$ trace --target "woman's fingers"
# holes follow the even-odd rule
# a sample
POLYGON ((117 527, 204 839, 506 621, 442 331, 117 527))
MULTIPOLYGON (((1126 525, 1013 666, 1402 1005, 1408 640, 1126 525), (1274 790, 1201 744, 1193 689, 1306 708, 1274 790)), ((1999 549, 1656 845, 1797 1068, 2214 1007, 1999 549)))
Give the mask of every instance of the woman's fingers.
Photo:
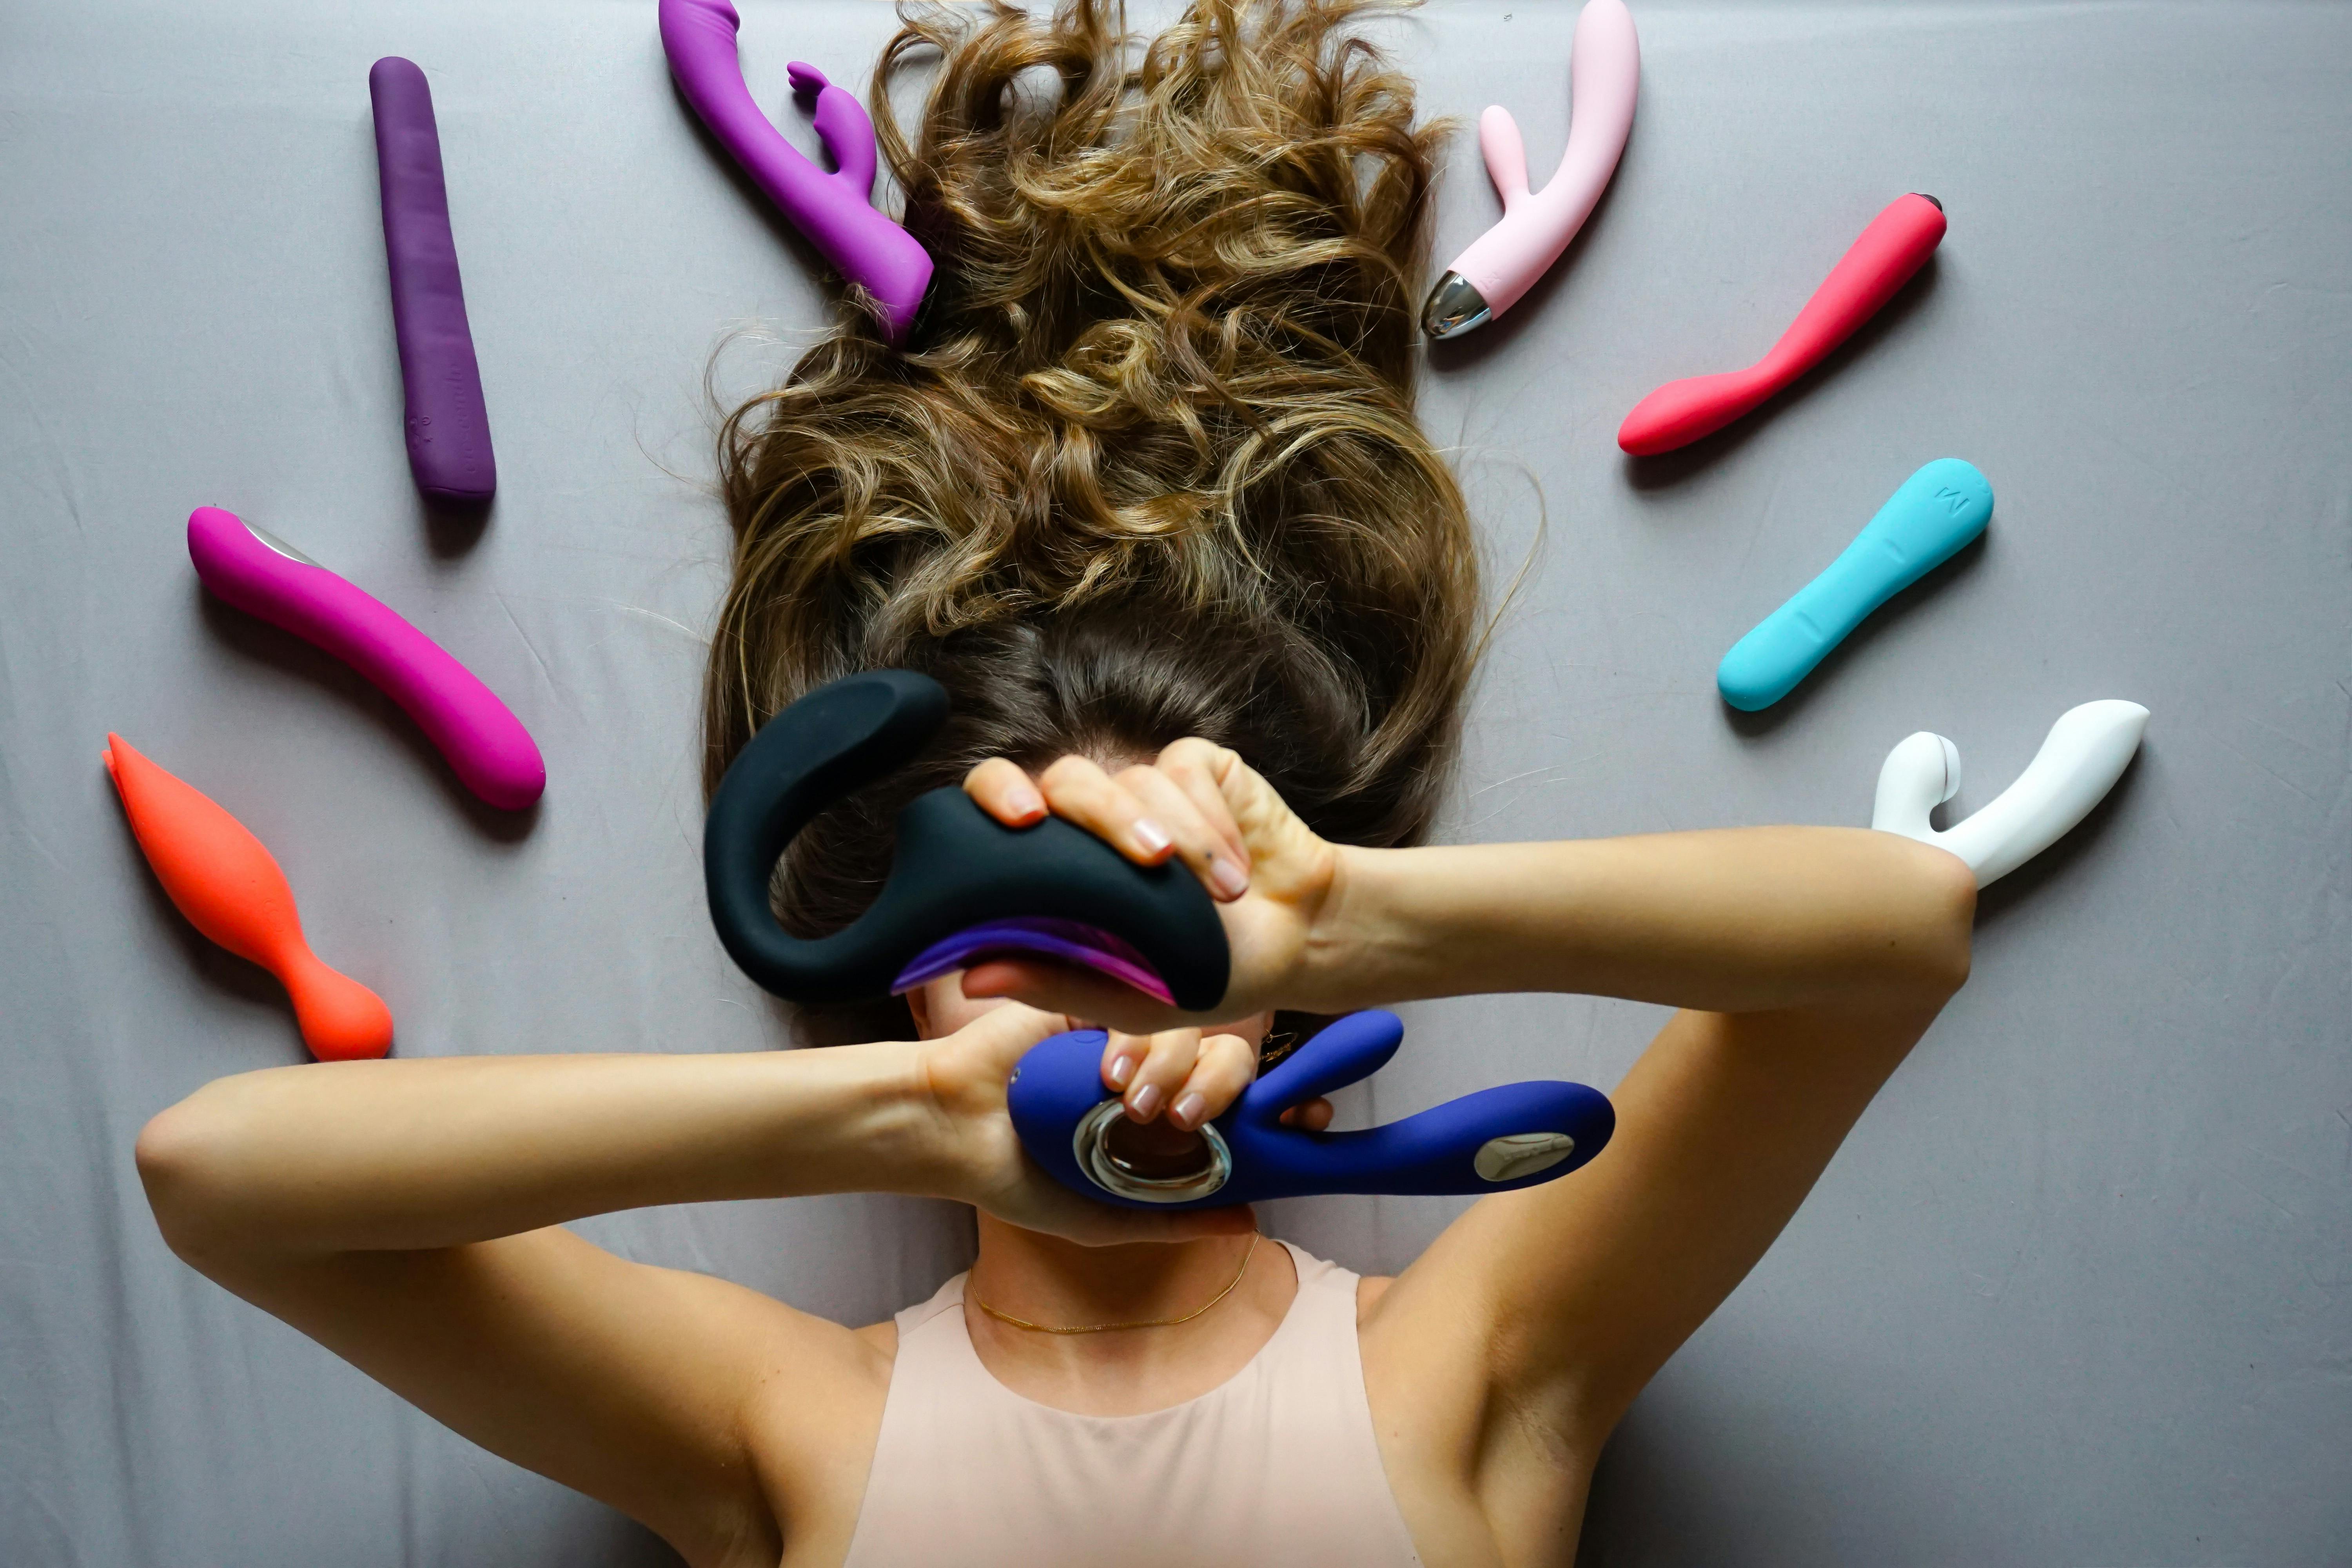
POLYGON ((1283 1111, 1278 1119, 1280 1124, 1309 1131, 1321 1131, 1327 1130, 1333 1119, 1334 1109, 1329 1100, 1319 1097, 1293 1106, 1283 1111))
POLYGON ((1171 1123, 1189 1131, 1223 1113, 1256 1077, 1256 1048, 1240 1037, 1227 1033, 1204 1037, 1200 1030, 1186 1028, 1143 1037, 1112 1032, 1106 1043, 1102 1067, 1104 1082, 1121 1095, 1130 1119, 1146 1122, 1164 1113, 1171 1123))
MULTIPOLYGON (((1178 856, 1216 899, 1233 963, 1222 1011, 1225 1015, 1304 999, 1296 987, 1312 980, 1308 941, 1323 920, 1342 864, 1337 848, 1318 837, 1236 752, 1202 739, 1174 742, 1151 766, 1126 769, 1115 779, 1095 762, 1075 753, 1058 760, 1034 783, 1009 761, 994 759, 972 769, 965 789, 996 819, 1017 826, 1037 819, 1038 805, 1109 843, 1130 861, 1153 866, 1178 856)), ((1084 1014, 1116 1028, 1144 1033, 1199 1018, 1093 973, 1033 961, 975 964, 963 980, 964 994, 974 998, 1010 996, 1036 1006, 1084 1014)))
POLYGON ((1106 840, 1129 858, 1143 865, 1158 864, 1175 851, 1175 836, 1139 800, 1089 758, 1071 753, 1057 760, 1040 775, 1039 784, 1053 812, 1106 840))
POLYGON ((1240 761, 1237 753, 1197 736, 1174 742, 1162 750, 1155 763, 1155 769, 1177 786, 1195 808, 1207 826, 1223 842, 1245 872, 1250 866, 1250 855, 1245 837, 1226 794, 1226 780, 1240 761))
POLYGON ((1239 845, 1237 830, 1230 839, 1207 818, 1194 799, 1173 778, 1154 766, 1139 765, 1123 770, 1114 780, 1156 821, 1169 829, 1175 841, 1178 856, 1215 898, 1224 902, 1238 899, 1249 889, 1248 865, 1245 850, 1239 845))
POLYGON ((1147 1122, 1156 1119, 1174 1102, 1190 1077, 1200 1052, 1202 1036, 1198 1029, 1181 1028, 1160 1032, 1133 1043, 1142 1046, 1142 1056, 1122 1094, 1127 1115, 1131 1121, 1147 1122))
POLYGON ((1122 1095, 1133 1081, 1136 1071, 1142 1062, 1148 1047, 1149 1037, 1108 1030, 1101 1067, 1102 1079, 1107 1086, 1122 1095))
POLYGON ((978 1047, 1000 1076, 1008 1075, 1027 1051, 1046 1038, 1072 1027, 1066 1015, 1034 1009, 1016 1004, 991 1009, 964 1026, 957 1034, 978 1047))
POLYGON ((1073 753, 1058 760, 1035 782, 1009 759, 991 758, 973 768, 963 782, 966 793, 996 820, 1014 827, 1033 825, 1049 811, 1103 838, 1131 860, 1150 866, 1177 855, 1215 898, 1230 902, 1248 889, 1249 858, 1239 830, 1203 760, 1200 742, 1183 778, 1151 765, 1131 765, 1114 777, 1091 759, 1073 753))
POLYGON ((1256 1078, 1257 1048, 1237 1035, 1211 1035, 1201 1041, 1191 1070, 1171 1101, 1166 1114, 1172 1124, 1190 1131, 1224 1113, 1256 1078))
POLYGON ((1006 758, 997 757, 982 762, 968 773, 962 785, 966 793, 991 816, 1006 826, 1019 827, 1032 825, 1047 815, 1047 801, 1025 771, 1006 758))

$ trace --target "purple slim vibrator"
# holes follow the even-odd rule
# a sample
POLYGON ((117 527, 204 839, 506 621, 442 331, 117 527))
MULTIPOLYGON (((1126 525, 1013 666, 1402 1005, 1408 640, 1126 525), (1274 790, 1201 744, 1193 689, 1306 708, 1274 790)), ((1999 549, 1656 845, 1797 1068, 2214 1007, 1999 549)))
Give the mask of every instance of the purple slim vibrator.
POLYGON ((369 74, 380 177, 380 196, 395 332, 404 392, 406 445, 415 482, 427 497, 467 502, 488 501, 496 490, 496 468, 478 361, 470 335, 449 216, 437 130, 429 86, 422 70, 408 59, 389 56, 375 62, 369 74))

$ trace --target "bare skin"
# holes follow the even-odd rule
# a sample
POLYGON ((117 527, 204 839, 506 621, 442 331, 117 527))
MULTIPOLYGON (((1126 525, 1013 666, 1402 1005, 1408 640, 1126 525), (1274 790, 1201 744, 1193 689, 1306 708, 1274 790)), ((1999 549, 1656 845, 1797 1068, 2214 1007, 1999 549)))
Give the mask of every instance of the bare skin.
MULTIPOLYGON (((1370 851, 1321 842, 1231 752, 1189 741, 1118 773, 1070 757, 1034 779, 1008 763, 982 764, 967 788, 1006 822, 1060 813, 1146 862, 1181 856, 1216 894, 1236 959, 1223 1020, 1181 1017, 1096 977, 1030 963, 987 963, 917 998, 925 1039, 771 1055, 457 1058, 308 1066, 223 1079, 155 1118, 139 1140, 139 1166, 163 1234, 181 1257, 482 1445, 642 1519, 699 1568, 840 1563, 863 1496, 896 1346, 891 1324, 848 1330, 719 1279, 625 1263, 561 1228, 568 1219, 640 1205, 858 1190, 920 1193, 971 1203, 982 1214, 972 1290, 1005 1310, 1045 1323, 1130 1321, 1188 1311, 1234 1277, 1255 1225, 1247 1211, 1141 1215, 1084 1203, 1027 1164, 1003 1111, 1004 1079, 1027 1047, 1082 1016, 1113 1025, 1104 1073, 1135 1113, 1193 1123, 1220 1112, 1247 1082, 1265 1015, 1489 991, 1587 992, 1682 1006, 1614 1092, 1619 1131, 1605 1152, 1567 1180, 1478 1201, 1394 1280, 1366 1280, 1358 1303, 1365 1380, 1388 1477, 1423 1560, 1434 1568, 1557 1568, 1572 1561, 1593 1461, 1632 1399, 1778 1236, 1872 1096, 1966 976, 1974 880, 1945 852, 1867 830, 1774 828, 1558 844, 1370 851)), ((999 1380, 1041 1403, 1108 1415, 1166 1407, 1223 1383, 1271 1337, 1297 1288, 1286 1254, 1262 1247, 1223 1305, 1181 1327, 1068 1338, 1029 1335, 968 1310, 975 1348, 999 1380)))

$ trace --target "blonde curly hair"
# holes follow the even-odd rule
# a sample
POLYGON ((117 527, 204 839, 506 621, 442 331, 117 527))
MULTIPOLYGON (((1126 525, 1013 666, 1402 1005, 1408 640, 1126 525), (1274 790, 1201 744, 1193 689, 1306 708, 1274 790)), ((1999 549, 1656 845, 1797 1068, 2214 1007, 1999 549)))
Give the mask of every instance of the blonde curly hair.
POLYGON ((1043 17, 995 4, 903 10, 872 83, 879 147, 937 269, 922 314, 903 349, 886 342, 868 301, 845 293, 835 326, 781 384, 734 411, 719 436, 722 486, 737 544, 707 674, 705 783, 710 788, 761 724, 813 686, 866 668, 919 668, 948 686, 955 717, 917 763, 838 806, 800 836, 780 875, 780 912, 803 933, 837 929, 870 901, 887 865, 898 806, 993 753, 1036 764, 1067 750, 1139 757, 1184 734, 1200 733, 1242 752, 1320 833, 1341 841, 1397 845, 1423 835, 1444 784, 1472 651, 1479 588, 1472 529, 1457 482, 1412 415, 1415 325, 1438 132, 1415 122, 1412 92, 1354 25, 1394 7, 1357 0, 1198 0, 1148 45, 1129 36, 1119 0, 1066 0, 1043 17), (926 64, 935 71, 911 144, 890 107, 891 86, 926 64))

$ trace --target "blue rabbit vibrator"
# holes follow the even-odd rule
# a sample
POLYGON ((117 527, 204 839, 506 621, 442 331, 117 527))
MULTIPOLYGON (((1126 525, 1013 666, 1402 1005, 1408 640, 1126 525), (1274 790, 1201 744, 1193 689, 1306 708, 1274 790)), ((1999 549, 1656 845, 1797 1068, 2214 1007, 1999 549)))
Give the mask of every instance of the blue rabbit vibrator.
POLYGON ((1286 1109, 1368 1077, 1392 1058, 1402 1038, 1402 1022, 1387 1011, 1366 1011, 1339 1019, 1254 1083, 1225 1114, 1190 1135, 1161 1122, 1133 1124, 1099 1075, 1106 1034, 1093 1029, 1064 1033, 1042 1042, 1024 1057, 1008 1086, 1009 1111, 1028 1154, 1066 1186, 1097 1200, 1136 1208, 1210 1207, 1318 1194, 1458 1194, 1511 1190, 1556 1180, 1598 1155, 1613 1131, 1614 1110, 1606 1096, 1584 1085, 1559 1081, 1525 1081, 1480 1090, 1394 1122, 1363 1131, 1318 1133, 1278 1123, 1286 1109))

